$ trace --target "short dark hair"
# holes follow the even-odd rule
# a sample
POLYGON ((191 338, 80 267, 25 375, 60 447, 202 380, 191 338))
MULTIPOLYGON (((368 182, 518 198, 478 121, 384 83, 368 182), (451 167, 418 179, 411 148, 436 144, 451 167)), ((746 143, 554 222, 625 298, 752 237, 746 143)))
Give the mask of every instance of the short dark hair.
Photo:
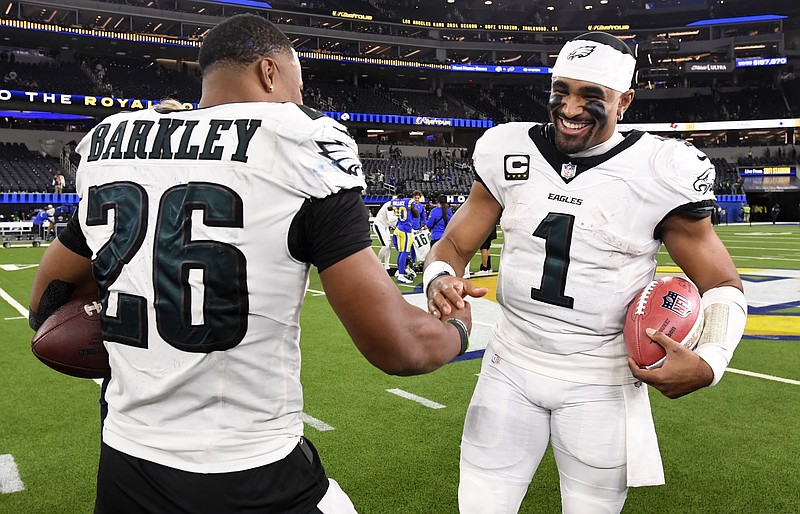
POLYGON ((261 58, 289 51, 293 48, 291 41, 272 23, 260 16, 252 14, 241 14, 229 18, 223 21, 210 30, 203 40, 198 59, 201 71, 204 72, 209 68, 218 64, 224 64, 245 67, 261 58))

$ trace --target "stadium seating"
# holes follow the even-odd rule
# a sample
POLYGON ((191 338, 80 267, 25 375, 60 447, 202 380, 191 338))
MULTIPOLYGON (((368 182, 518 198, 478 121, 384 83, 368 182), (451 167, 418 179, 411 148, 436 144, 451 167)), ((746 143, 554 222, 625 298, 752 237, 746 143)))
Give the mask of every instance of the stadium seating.
POLYGON ((368 157, 362 159, 365 174, 368 184, 367 195, 376 195, 394 193, 400 195, 408 195, 415 190, 420 190, 427 196, 442 194, 466 194, 473 180, 473 170, 469 160, 455 157, 447 157, 445 152, 444 157, 414 157, 382 158, 368 157))
MULTIPOLYGON (((46 157, 31 151, 22 143, 0 143, 0 191, 9 192, 25 191, 30 192, 52 191, 51 180, 58 170, 62 171, 59 162, 50 157, 46 157)), ((74 185, 68 180, 66 191, 74 191, 74 185)))
POLYGON ((155 100, 170 98, 176 99, 182 102, 196 102, 200 100, 201 88, 199 77, 194 73, 187 70, 170 69, 155 62, 151 62, 144 65, 141 61, 131 60, 92 59, 87 67, 91 74, 114 91, 116 96, 128 98, 137 98, 155 100))

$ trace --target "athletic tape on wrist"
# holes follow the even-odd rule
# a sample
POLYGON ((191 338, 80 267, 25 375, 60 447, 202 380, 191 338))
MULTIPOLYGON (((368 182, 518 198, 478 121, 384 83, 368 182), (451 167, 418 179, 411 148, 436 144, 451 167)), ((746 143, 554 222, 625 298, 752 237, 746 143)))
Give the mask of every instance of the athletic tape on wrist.
POLYGON ((706 361, 713 370, 714 378, 711 385, 716 385, 721 379, 743 335, 747 316, 747 304, 743 293, 737 288, 730 286, 725 286, 709 289, 702 297, 704 308, 705 324, 696 351, 706 361))
POLYGON ((444 275, 457 276, 451 265, 444 261, 435 261, 427 265, 423 274, 423 291, 427 296, 429 285, 432 281, 440 276, 444 275))
POLYGON ((457 318, 449 318, 444 322, 454 325, 458 330, 460 337, 461 346, 458 356, 463 355, 467 350, 469 346, 469 338, 468 329, 465 323, 461 320, 457 318))

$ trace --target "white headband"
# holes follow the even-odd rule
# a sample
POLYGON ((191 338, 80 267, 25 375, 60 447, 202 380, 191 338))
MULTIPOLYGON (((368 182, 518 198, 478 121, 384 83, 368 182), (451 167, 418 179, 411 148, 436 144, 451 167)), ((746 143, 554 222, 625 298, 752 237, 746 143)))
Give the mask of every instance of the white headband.
POLYGON ((607 44, 587 39, 575 39, 567 42, 561 50, 552 71, 552 77, 562 77, 591 82, 604 86, 619 92, 624 92, 630 89, 636 62, 635 58, 630 53, 625 53, 607 44))

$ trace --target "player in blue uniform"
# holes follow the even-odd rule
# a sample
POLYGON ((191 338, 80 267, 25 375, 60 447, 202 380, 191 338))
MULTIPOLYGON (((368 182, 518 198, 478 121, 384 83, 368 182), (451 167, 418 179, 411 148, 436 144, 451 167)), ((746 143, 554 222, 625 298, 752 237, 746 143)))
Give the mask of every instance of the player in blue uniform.
POLYGON ((43 209, 38 211, 32 219, 33 223, 33 227, 32 229, 33 235, 40 238, 43 237, 44 223, 45 221, 49 221, 49 217, 45 209, 43 209))
POLYGON ((414 205, 413 198, 397 198, 392 200, 392 204, 397 218, 395 233, 398 252, 397 264, 398 268, 397 275, 397 282, 409 284, 413 281, 406 276, 407 260, 413 248, 413 218, 419 218, 419 213, 414 205))

